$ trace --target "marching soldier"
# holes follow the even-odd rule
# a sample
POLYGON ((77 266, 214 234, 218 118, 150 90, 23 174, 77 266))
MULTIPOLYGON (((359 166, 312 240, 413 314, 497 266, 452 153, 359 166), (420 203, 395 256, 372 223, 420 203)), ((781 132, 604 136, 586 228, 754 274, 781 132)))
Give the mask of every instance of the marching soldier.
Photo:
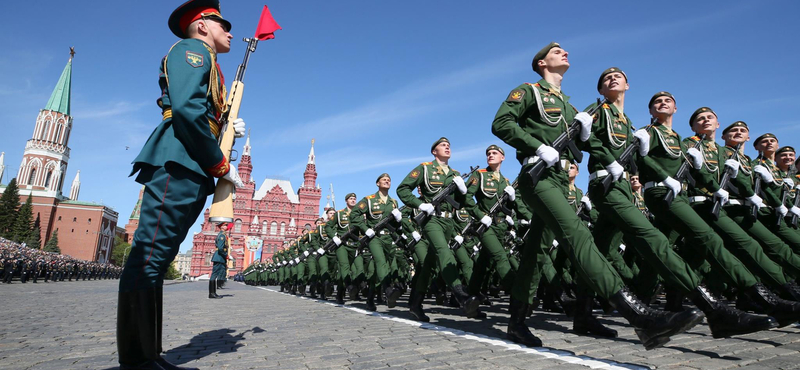
POLYGON ((463 204, 467 188, 459 173, 447 164, 451 156, 449 139, 442 137, 432 144, 431 153, 434 157, 434 161, 421 163, 408 174, 397 188, 397 195, 403 203, 422 212, 426 212, 431 218, 422 228, 422 233, 428 244, 428 249, 420 269, 416 271, 415 282, 412 289, 408 308, 418 321, 428 322, 430 319, 423 313, 422 302, 431 280, 434 268, 438 265, 439 272, 447 286, 451 288, 460 306, 464 309, 466 316, 472 318, 477 316, 480 300, 474 296, 470 296, 459 275, 454 254, 448 243, 455 235, 455 223, 453 219, 454 207, 445 201, 436 208, 430 202, 443 188, 454 182, 459 190, 453 194, 457 203, 463 204), (419 188, 421 199, 414 196, 412 190, 419 188))
MULTIPOLYGON (((336 304, 344 304, 345 284, 351 292, 357 291, 357 287, 363 279, 364 273, 363 257, 356 256, 356 248, 350 240, 343 241, 339 237, 347 233, 351 229, 350 220, 350 214, 356 203, 356 193, 350 193, 345 196, 346 207, 336 212, 334 216, 328 220, 325 226, 326 235, 330 237, 338 247, 336 251, 336 256, 338 263, 339 275, 336 299, 336 304), (354 270, 351 272, 351 265, 354 270)), ((350 298, 355 299, 352 295, 350 298)))
POLYGON ((227 267, 227 261, 229 246, 229 239, 228 232, 232 229, 233 223, 221 222, 217 224, 219 231, 215 241, 216 250, 211 260, 212 262, 212 272, 209 278, 209 299, 217 299, 222 297, 216 294, 216 290, 221 280, 225 278, 227 267))
MULTIPOLYGON (((391 178, 387 173, 383 173, 376 179, 377 192, 361 199, 355 206, 350 215, 350 221, 352 226, 359 229, 363 234, 370 238, 369 247, 374 262, 377 281, 376 285, 381 288, 378 294, 385 294, 387 304, 389 308, 395 307, 397 299, 403 292, 392 287, 391 275, 397 268, 393 243, 393 235, 388 226, 376 232, 373 227, 385 217, 393 217, 391 228, 397 228, 402 218, 402 214, 398 207, 397 201, 390 196, 388 192, 391 187, 391 178)), ((374 285, 370 284, 367 296, 367 310, 376 311, 374 300, 374 285)))
POLYGON ((505 142, 515 148, 522 167, 519 177, 519 190, 525 201, 533 210, 532 226, 523 250, 518 276, 512 292, 510 309, 511 315, 507 333, 510 340, 529 346, 541 346, 542 342, 532 334, 524 322, 528 305, 532 304, 534 289, 533 278, 536 273, 537 254, 542 253, 542 236, 545 228, 552 230, 558 240, 563 241, 559 247, 566 248, 580 276, 591 289, 614 305, 623 316, 636 328, 636 333, 648 349, 663 345, 672 335, 682 332, 695 325, 701 319, 696 312, 672 315, 648 308, 630 293, 614 269, 597 249, 590 232, 567 202, 569 162, 573 159, 568 151, 560 153, 551 146, 554 140, 564 133, 573 120, 580 122, 579 142, 584 144, 591 136, 592 117, 584 112, 578 113, 561 89, 561 81, 569 68, 568 53, 557 43, 553 42, 544 47, 533 58, 532 69, 543 78, 534 84, 523 84, 512 90, 498 111, 492 125, 492 132, 505 142), (540 160, 548 166, 535 185, 527 171, 540 160))
MULTIPOLYGON (((169 17, 169 29, 180 39, 161 61, 159 83, 163 94, 157 101, 163 115, 163 120, 152 133, 134 162, 132 175, 138 173, 136 181, 145 186, 139 222, 120 282, 117 324, 117 344, 121 369, 178 369, 161 357, 161 322, 163 279, 169 265, 174 259, 191 226, 203 210, 207 196, 214 192, 214 178, 221 178, 239 187, 243 185, 235 169, 224 156, 217 143, 220 132, 220 121, 227 109, 224 80, 217 62, 217 54, 230 51, 231 23, 221 17, 218 0, 189 0, 176 9, 169 17)), ((244 136, 244 121, 238 119, 232 123, 238 137, 244 136)))

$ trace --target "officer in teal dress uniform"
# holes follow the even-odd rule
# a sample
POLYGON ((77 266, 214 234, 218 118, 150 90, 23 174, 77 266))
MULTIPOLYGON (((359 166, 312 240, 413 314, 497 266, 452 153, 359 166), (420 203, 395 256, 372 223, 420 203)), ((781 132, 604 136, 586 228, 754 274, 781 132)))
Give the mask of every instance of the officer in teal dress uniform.
POLYGON ((228 233, 233 228, 233 223, 223 222, 218 223, 219 232, 215 240, 215 245, 217 249, 212 257, 212 272, 209 278, 209 299, 223 298, 216 294, 216 290, 226 278, 227 272, 227 263, 229 251, 229 238, 228 233))
MULTIPOLYGON (((224 79, 216 60, 218 54, 230 51, 231 24, 221 16, 218 0, 190 0, 178 7, 169 17, 169 28, 180 39, 161 61, 159 83, 162 93, 157 102, 164 118, 155 129, 134 161, 132 174, 137 174, 136 181, 144 185, 139 226, 134 235, 131 250, 120 279, 117 327, 117 344, 121 369, 183 369, 169 363, 161 357, 162 296, 164 275, 177 254, 181 243, 203 209, 207 196, 214 192, 214 179, 219 178, 232 182, 238 187, 243 186, 236 171, 216 144, 221 128, 220 120, 226 112, 224 79)), ((237 138, 244 135, 244 121, 238 120, 232 122, 237 138)))

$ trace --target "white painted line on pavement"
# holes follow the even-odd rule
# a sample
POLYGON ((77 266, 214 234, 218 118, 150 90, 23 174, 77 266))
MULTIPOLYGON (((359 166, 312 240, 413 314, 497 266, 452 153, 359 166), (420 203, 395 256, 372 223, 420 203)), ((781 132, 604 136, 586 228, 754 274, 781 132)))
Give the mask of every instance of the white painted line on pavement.
POLYGON ((510 341, 441 326, 429 323, 423 323, 397 317, 382 313, 368 311, 347 305, 342 305, 303 296, 297 296, 262 287, 254 287, 270 292, 313 301, 333 306, 341 307, 358 313, 401 323, 412 326, 439 332, 444 334, 503 347, 511 351, 518 351, 546 358, 588 367, 594 369, 625 370, 645 370, 649 367, 627 364, 622 364, 614 361, 594 358, 587 356, 578 356, 565 351, 541 347, 533 348, 519 345, 510 341))

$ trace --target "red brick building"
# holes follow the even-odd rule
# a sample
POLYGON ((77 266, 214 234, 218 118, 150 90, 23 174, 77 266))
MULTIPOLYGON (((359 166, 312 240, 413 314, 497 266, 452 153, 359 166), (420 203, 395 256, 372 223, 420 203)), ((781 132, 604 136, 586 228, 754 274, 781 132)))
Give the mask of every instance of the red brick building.
MULTIPOLYGON (((63 254, 85 260, 104 262, 109 259, 119 213, 104 205, 77 201, 80 190, 80 170, 76 175, 72 184, 69 198, 64 196, 62 192, 70 154, 68 144, 73 121, 70 111, 70 101, 73 52, 70 57, 46 106, 38 114, 31 139, 27 141, 17 178, 21 203, 25 203, 28 197, 32 197, 33 217, 39 217, 40 223, 42 245, 48 241, 54 232, 58 232, 59 246, 63 254)), ((5 192, 6 186, 0 186, 0 193, 5 192)))
MULTIPOLYGON (((259 187, 251 177, 253 168, 251 160, 251 148, 249 135, 237 170, 245 185, 243 189, 237 189, 234 199, 234 227, 231 240, 231 254, 234 258, 229 263, 229 276, 240 272, 253 261, 255 250, 248 250, 247 245, 261 249, 261 260, 268 260, 285 241, 296 237, 305 229, 311 229, 319 215, 321 189, 316 183, 317 176, 313 140, 304 175, 304 182, 295 193, 290 180, 266 178, 259 187)), ((193 236, 193 251, 190 276, 194 277, 210 273, 212 268, 211 259, 215 250, 214 242, 217 234, 216 225, 208 222, 210 210, 206 209, 201 231, 193 236)))

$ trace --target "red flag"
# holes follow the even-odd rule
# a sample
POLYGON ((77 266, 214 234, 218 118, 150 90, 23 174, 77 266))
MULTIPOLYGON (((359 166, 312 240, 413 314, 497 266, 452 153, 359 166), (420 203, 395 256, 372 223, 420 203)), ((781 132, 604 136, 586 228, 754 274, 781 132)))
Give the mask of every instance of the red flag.
POLYGON ((265 5, 262 11, 258 26, 256 31, 255 36, 258 40, 262 41, 270 39, 274 39, 274 32, 277 30, 282 29, 275 21, 272 16, 267 6, 265 5))

